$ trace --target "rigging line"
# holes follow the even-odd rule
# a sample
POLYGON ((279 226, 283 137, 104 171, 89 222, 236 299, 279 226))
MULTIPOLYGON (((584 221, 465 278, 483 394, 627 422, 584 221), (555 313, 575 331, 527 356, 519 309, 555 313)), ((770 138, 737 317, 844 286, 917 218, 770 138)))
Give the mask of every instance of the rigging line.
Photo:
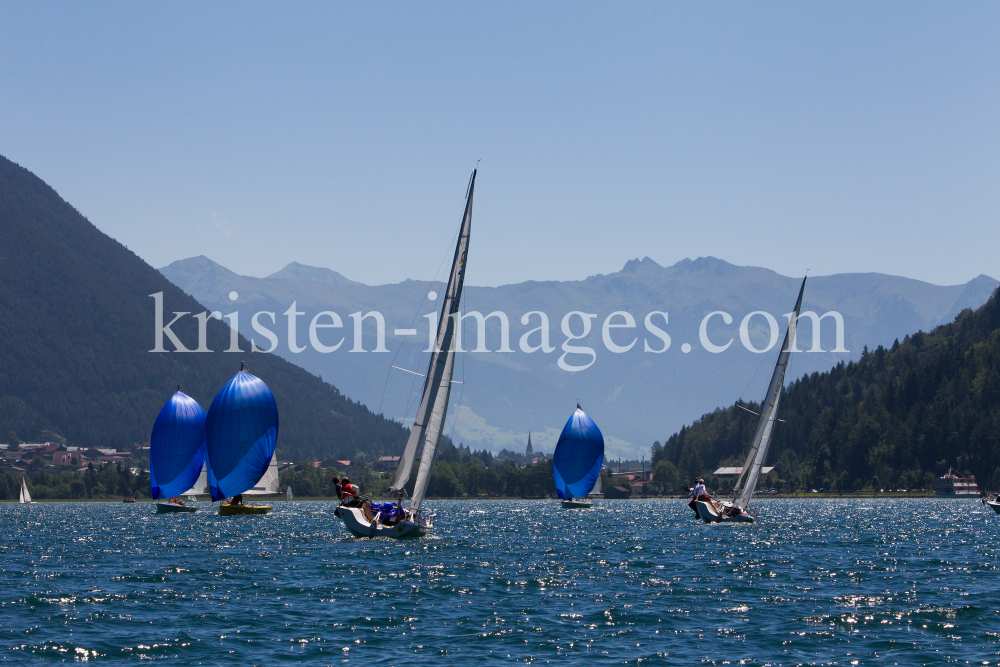
MULTIPOLYGON (((427 376, 423 374, 403 368, 398 366, 393 365, 390 367, 404 372, 421 377, 426 378, 427 376)), ((459 381, 451 380, 450 382, 460 384, 464 384, 459 381)))
MULTIPOLYGON (((736 403, 735 407, 737 407, 760 417, 760 413, 751 410, 736 403)), ((783 423, 786 421, 781 419, 775 418, 775 420, 783 423)))
MULTIPOLYGON (((391 373, 391 368, 387 369, 378 411, 376 415, 382 414, 382 410, 387 389, 391 373)), ((423 303, 428 299, 426 290, 423 297, 418 305, 410 322, 409 328, 413 328, 413 325, 423 307, 423 303)), ((441 271, 442 267, 449 255, 447 248, 431 281, 431 285, 435 282, 441 271)), ((406 341, 404 337, 397 346, 396 351, 390 363, 394 364, 402 348, 406 341)), ((373 446, 376 433, 377 424, 377 420, 374 420, 369 445, 369 449, 373 446)), ((456 243, 456 237, 461 234, 462 226, 460 226, 458 231, 452 238, 452 244, 456 243)), ((404 415, 409 413, 409 404, 404 415)), ((398 433, 393 443, 398 442, 398 433)), ((442 304, 446 296, 442 295, 442 304)), ((445 290, 447 290, 447 281, 445 284, 445 290)), ((463 213, 463 225, 464 223, 464 211, 463 213)), ((433 339, 436 341, 436 334, 433 339)), ((412 383, 411 385, 411 395, 412 393, 412 383)))
MULTIPOLYGON (((744 390, 740 395, 739 400, 742 401, 745 394, 749 389, 753 381, 765 362, 770 358, 770 353, 762 355, 762 359, 760 364, 748 383, 748 384, 744 390)), ((779 348, 778 353, 780 356, 780 343, 777 347, 779 348)))

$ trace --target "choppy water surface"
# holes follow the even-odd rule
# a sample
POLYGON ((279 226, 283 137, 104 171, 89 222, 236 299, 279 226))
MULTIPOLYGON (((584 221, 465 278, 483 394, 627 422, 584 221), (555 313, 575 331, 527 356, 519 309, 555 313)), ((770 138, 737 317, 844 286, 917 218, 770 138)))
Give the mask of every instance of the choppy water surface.
POLYGON ((152 504, 0 504, 0 661, 167 659, 195 664, 333 663, 471 665, 470 660, 608 664, 616 663, 871 664, 996 663, 1000 654, 1000 518, 974 500, 771 500, 760 503, 761 521, 754 525, 702 525, 680 501, 605 501, 591 510, 565 511, 553 501, 436 501, 438 535, 410 541, 350 539, 327 502, 282 502, 266 517, 218 517, 213 510, 191 515, 155 515, 152 504))

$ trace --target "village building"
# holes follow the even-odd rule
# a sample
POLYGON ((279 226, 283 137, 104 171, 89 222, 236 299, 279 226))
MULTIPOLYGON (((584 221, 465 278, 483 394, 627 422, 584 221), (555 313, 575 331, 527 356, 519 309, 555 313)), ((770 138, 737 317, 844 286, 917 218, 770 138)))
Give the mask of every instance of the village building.
POLYGON ((394 472, 398 467, 401 456, 381 456, 375 464, 374 469, 377 472, 387 473, 388 472, 394 472))
MULTIPOLYGON (((735 478, 742 473, 742 467, 721 467, 712 474, 719 479, 731 479, 735 478)), ((759 483, 768 482, 766 483, 773 484, 779 481, 778 473, 775 467, 762 467, 760 477, 759 483)))

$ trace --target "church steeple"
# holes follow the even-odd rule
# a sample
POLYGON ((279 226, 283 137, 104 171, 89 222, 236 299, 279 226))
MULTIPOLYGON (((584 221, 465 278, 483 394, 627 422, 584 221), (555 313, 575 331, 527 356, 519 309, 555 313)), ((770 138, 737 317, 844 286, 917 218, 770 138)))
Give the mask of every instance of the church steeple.
POLYGON ((533 453, 530 430, 529 429, 529 434, 528 439, 525 456, 529 458, 532 457, 533 453))

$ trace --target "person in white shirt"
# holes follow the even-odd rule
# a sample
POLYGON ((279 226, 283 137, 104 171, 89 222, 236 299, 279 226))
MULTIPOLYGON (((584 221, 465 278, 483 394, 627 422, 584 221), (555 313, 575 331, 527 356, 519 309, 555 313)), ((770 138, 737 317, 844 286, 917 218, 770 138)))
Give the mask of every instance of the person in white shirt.
POLYGON ((718 510, 718 506, 708 493, 705 484, 704 479, 700 478, 694 479, 695 487, 690 490, 688 497, 690 500, 688 506, 695 512, 696 516, 700 516, 697 509, 696 501, 708 502, 718 510))
POLYGON ((687 487, 685 488, 689 491, 688 496, 689 501, 688 506, 694 511, 696 518, 699 517, 698 511, 695 500, 696 501, 698 497, 697 492, 698 479, 694 479, 695 488, 687 487))

